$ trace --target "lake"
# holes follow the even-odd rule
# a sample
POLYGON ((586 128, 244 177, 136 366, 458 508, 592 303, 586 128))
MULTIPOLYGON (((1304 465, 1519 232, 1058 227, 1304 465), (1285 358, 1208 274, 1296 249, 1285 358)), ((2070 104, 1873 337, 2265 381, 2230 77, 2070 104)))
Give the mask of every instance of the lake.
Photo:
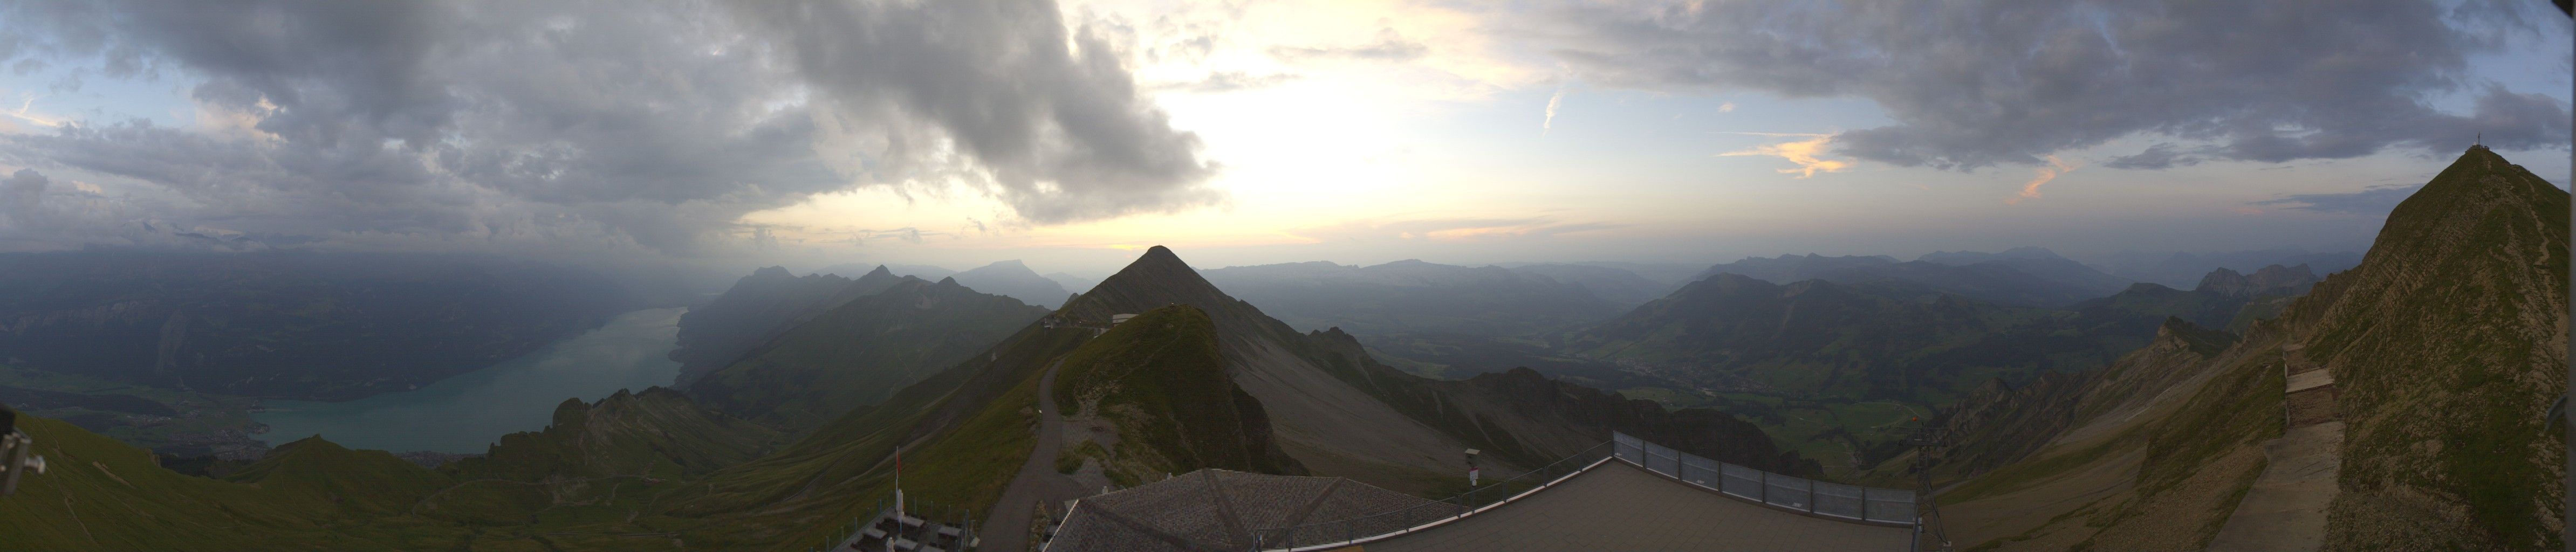
POLYGON ((258 437, 274 446, 317 434, 348 448, 481 454, 503 434, 539 430, 549 424, 555 407, 570 397, 592 403, 621 389, 640 391, 651 386, 670 386, 680 365, 664 356, 674 348, 678 320, 685 308, 639 310, 617 316, 598 329, 547 346, 529 354, 412 390, 381 394, 347 402, 263 401, 267 411, 253 414, 253 419, 272 428, 258 437))

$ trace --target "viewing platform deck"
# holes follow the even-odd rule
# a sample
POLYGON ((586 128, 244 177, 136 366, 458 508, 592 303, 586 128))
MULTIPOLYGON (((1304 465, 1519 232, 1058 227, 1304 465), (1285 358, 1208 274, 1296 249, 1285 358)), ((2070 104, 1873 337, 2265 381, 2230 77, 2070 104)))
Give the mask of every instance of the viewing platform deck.
POLYGON ((1620 550, 1911 551, 1911 528, 1853 523, 1788 512, 1725 496, 1614 460, 1602 464, 1557 485, 1488 512, 1394 538, 1355 547, 1370 552, 1473 550, 1499 551, 1620 550))

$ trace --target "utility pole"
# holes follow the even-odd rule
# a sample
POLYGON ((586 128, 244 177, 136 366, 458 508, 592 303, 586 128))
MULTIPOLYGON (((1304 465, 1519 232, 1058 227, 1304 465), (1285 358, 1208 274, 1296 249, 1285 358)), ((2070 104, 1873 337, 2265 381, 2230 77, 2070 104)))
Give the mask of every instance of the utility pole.
MULTIPOLYGON (((1933 457, 1937 451, 1948 446, 1947 437, 1941 429, 1927 424, 1920 424, 1914 433, 1903 441, 1904 445, 1917 448, 1913 466, 1919 482, 1914 504, 1917 508, 1915 550, 1924 551, 1950 552, 1954 549, 1946 535, 1934 498, 1931 471, 1935 464, 1933 457)), ((1921 422, 1919 416, 1913 421, 1921 422)))
POLYGON ((15 412, 4 406, 0 406, 0 498, 13 493, 23 474, 30 472, 41 474, 46 470, 45 458, 31 454, 34 447, 33 440, 24 433, 15 429, 15 412))

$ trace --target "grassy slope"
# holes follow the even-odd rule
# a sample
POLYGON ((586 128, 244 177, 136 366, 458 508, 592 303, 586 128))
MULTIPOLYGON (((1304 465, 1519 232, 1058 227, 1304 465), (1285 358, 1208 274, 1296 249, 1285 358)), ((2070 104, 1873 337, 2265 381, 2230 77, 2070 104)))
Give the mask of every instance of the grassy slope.
POLYGON ((86 395, 129 395, 165 405, 179 411, 179 416, 167 419, 143 418, 128 412, 105 411, 77 406, 31 410, 24 413, 58 419, 66 419, 86 414, 114 419, 98 433, 149 449, 173 445, 206 443, 208 435, 230 432, 244 437, 229 442, 245 441, 252 423, 248 410, 257 399, 170 389, 0 364, 0 385, 86 395))
POLYGON ((2566 384, 2569 194, 2487 150, 2472 150, 2396 208, 2362 266, 2328 280, 2341 299, 2327 306, 2296 304, 2284 317, 2316 320, 2304 354, 2334 373, 2347 426, 2339 495, 2329 511, 2329 549, 2385 550, 2402 541, 2455 549, 2560 550, 2564 447, 2558 433, 2544 430, 2546 408, 2566 384))
POLYGON ((182 475, 156 466, 147 452, 55 420, 21 416, 19 426, 38 441, 38 451, 52 463, 49 473, 25 477, 17 494, 0 501, 0 541, 12 549, 69 550, 189 550, 326 549, 367 550, 456 546, 471 537, 466 528, 418 519, 380 520, 446 483, 444 477, 380 451, 352 451, 315 438, 293 443, 229 481, 182 475))
MULTIPOLYGON (((1940 495, 1956 541, 1980 550, 2047 550, 2071 547, 2185 549, 2206 545, 2263 466, 2259 443, 2279 435, 2283 386, 2277 336, 2252 344, 2241 344, 2212 358, 2184 363, 2178 376, 2162 379, 2173 391, 2157 386, 2130 389, 2096 384, 2073 409, 2084 414, 2062 437, 2027 458, 1968 480, 1940 495)), ((2112 370, 2159 364, 2152 349, 2134 355, 2112 370)))
POLYGON ((1228 376, 1219 351, 1214 323, 1202 310, 1187 306, 1170 306, 1149 311, 1110 330, 1065 357, 1055 390, 1057 403, 1077 414, 1103 416, 1116 421, 1121 439, 1116 455, 1143 460, 1140 473, 1182 473, 1209 467, 1282 474, 1295 466, 1268 441, 1267 420, 1249 419, 1240 403, 1249 400, 1228 376))
POLYGON ((819 314, 743 358, 706 376, 690 387, 690 395, 730 414, 796 432, 812 429, 848 411, 880 403, 892 391, 971 357, 1048 312, 1008 297, 982 294, 955 284, 907 280, 876 294, 858 298, 819 314))
POLYGON ((675 479, 749 461, 779 435, 773 430, 701 409, 677 392, 655 386, 637 394, 622 390, 591 405, 572 398, 558 407, 551 425, 539 431, 507 434, 485 456, 459 460, 441 468, 462 480, 491 479, 534 481, 549 477, 607 477, 624 476, 675 479))
POLYGON ((1077 328, 1050 329, 1031 327, 995 346, 992 351, 911 385, 876 407, 849 412, 788 447, 751 462, 718 471, 663 498, 676 522, 689 524, 691 546, 749 549, 798 550, 843 535, 839 525, 874 508, 878 499, 891 495, 894 464, 891 456, 898 445, 906 446, 904 486, 908 497, 980 512, 989 506, 1034 445, 1036 383, 1045 366, 1080 345, 1093 332, 1077 328))

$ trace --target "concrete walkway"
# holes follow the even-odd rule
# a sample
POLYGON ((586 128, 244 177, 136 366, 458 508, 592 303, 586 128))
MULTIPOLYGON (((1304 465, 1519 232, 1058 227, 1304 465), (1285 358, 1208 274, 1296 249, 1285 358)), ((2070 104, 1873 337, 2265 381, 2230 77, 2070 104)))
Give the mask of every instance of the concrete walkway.
POLYGON ((2328 505, 2339 492, 2338 479, 2345 426, 2333 404, 2335 391, 2330 371, 2309 361, 2295 344, 2284 348, 2282 354, 2285 376, 2284 423, 2288 426, 2283 436, 2263 443, 2267 465, 2210 543, 2210 551, 2311 551, 2321 549, 2328 505))
POLYGON ((1047 503, 1050 508, 1060 508, 1062 502, 1084 496, 1082 485, 1055 471, 1055 461, 1063 447, 1064 421, 1055 401, 1053 389, 1061 359, 1048 366, 1041 378, 1038 390, 1038 406, 1041 416, 1036 443, 1022 467, 978 525, 981 546, 979 550, 994 552, 1019 552, 1035 548, 1030 536, 1037 506, 1047 503))
POLYGON ((1825 519, 1763 507, 1674 481, 1614 460, 1549 489, 1492 510, 1420 532, 1357 547, 1370 552, 1471 550, 1490 551, 1678 551, 1693 550, 1902 552, 1910 549, 1911 528, 1866 525, 1825 519))
POLYGON ((2233 551, 2262 552, 2319 550, 2325 530, 2325 509, 2339 491, 2337 484, 2344 423, 2336 421, 2297 428, 2264 445, 2268 464, 2210 544, 2210 551, 2233 551))

